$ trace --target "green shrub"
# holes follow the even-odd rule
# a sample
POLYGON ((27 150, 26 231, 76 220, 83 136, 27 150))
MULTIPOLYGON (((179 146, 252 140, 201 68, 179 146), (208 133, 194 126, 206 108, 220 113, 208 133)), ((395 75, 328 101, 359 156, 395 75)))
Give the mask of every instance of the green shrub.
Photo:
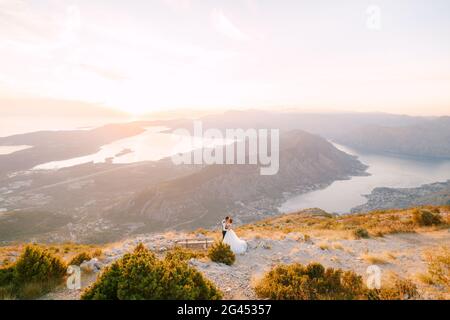
POLYGON ((73 265, 80 266, 84 261, 88 261, 92 258, 90 254, 86 252, 81 252, 72 258, 68 265, 73 265))
POLYGON ((127 254, 104 270, 95 283, 86 290, 82 295, 82 299, 87 300, 115 300, 119 299, 124 300, 149 300, 172 299, 201 300, 214 300, 222 298, 221 292, 209 281, 203 277, 201 273, 191 267, 185 262, 177 258, 160 260, 150 251, 140 244, 136 248, 133 253, 127 254))
POLYGON ((235 255, 232 251, 230 246, 229 245, 222 242, 217 242, 211 246, 208 252, 208 257, 214 262, 223 263, 228 265, 232 265, 235 261, 235 255))
POLYGON ((369 234, 367 230, 363 228, 358 228, 353 231, 353 235, 358 239, 365 238, 369 238, 369 234))
POLYGON ((8 268, 0 269, 0 287, 5 286, 12 283, 14 279, 14 269, 11 267, 8 268))
POLYGON ((441 215, 438 213, 434 213, 428 210, 424 210, 416 209, 413 212, 413 216, 412 218, 414 223, 418 224, 420 226, 428 226, 439 225, 443 223, 441 215))
POLYGON ((63 278, 66 273, 66 265, 58 258, 36 246, 27 246, 18 260, 16 264, 8 268, 0 270, 0 299, 8 299, 13 298, 30 299, 40 296, 49 291, 63 280, 63 278))
POLYGON ((264 298, 280 300, 338 300, 361 299, 365 297, 366 290, 363 283, 362 278, 353 272, 330 268, 326 269, 320 264, 316 263, 312 263, 306 266, 297 263, 289 265, 279 265, 264 275, 255 288, 256 293, 260 298, 264 298))
POLYGON ((41 282, 46 282, 50 280, 62 280, 66 273, 66 266, 62 261, 62 260, 46 251, 36 246, 27 246, 15 265, 14 268, 14 275, 15 279, 18 283, 41 282))

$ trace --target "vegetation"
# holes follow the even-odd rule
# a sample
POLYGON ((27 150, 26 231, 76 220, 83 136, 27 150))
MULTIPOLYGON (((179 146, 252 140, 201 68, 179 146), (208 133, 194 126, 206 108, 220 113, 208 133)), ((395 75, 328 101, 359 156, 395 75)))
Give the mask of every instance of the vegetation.
POLYGON ((356 239, 367 238, 369 238, 369 234, 367 230, 363 228, 358 228, 353 231, 353 235, 354 235, 356 239))
POLYGON ((366 292, 362 278, 353 272, 330 268, 326 269, 320 264, 316 263, 312 263, 306 266, 297 263, 289 265, 278 265, 264 276, 255 287, 255 291, 260 298, 264 298, 280 300, 340 300, 363 299, 366 292))
POLYGON ((416 209, 414 210, 413 211, 413 220, 417 225, 422 226, 428 226, 441 225, 443 222, 442 218, 439 212, 421 209, 416 209))
POLYGON ((183 261, 188 261, 193 258, 203 258, 207 255, 203 252, 185 248, 178 246, 177 246, 172 249, 168 251, 167 252, 165 256, 166 261, 167 260, 173 260, 177 259, 183 261))
POLYGON ((232 265, 235 261, 235 255, 232 251, 229 245, 219 241, 212 245, 208 252, 208 257, 214 262, 223 263, 228 265, 232 265))
POLYGON ((201 300, 212 300, 221 299, 222 294, 209 280, 205 279, 201 273, 191 267, 177 255, 167 256, 164 260, 160 260, 150 251, 141 244, 135 248, 134 252, 125 255, 119 260, 107 267, 94 284, 87 289, 82 295, 82 299, 89 300, 149 300, 172 299, 201 300))
POLYGON ((316 263, 312 263, 306 266, 297 263, 289 265, 278 265, 266 274, 255 286, 255 291, 260 298, 280 300, 353 300, 357 299, 382 300, 398 300, 417 299, 419 295, 416 285, 408 279, 403 279, 395 277, 386 283, 389 283, 380 289, 368 289, 363 281, 362 277, 351 271, 344 271, 340 269, 329 268, 325 269, 321 264, 316 263))
POLYGON ((25 299, 34 298, 46 293, 62 281, 66 273, 66 266, 61 259, 42 249, 36 246, 27 246, 15 265, 4 269, 0 269, 0 298, 21 298, 25 299))
POLYGON ((69 265, 74 265, 79 266, 85 261, 89 261, 92 257, 89 253, 85 252, 81 252, 73 257, 68 264, 69 265))
POLYGON ((366 253, 362 255, 361 254, 361 258, 370 264, 375 264, 379 265, 386 264, 388 263, 388 259, 387 255, 373 254, 366 253))
POLYGON ((320 234, 324 231, 331 231, 343 238, 366 238, 372 236, 379 237, 390 234, 401 233, 410 233, 418 231, 424 227, 434 227, 445 228, 450 226, 450 207, 446 206, 423 206, 419 208, 409 209, 377 210, 367 213, 356 214, 334 215, 328 214, 322 210, 316 209, 310 209, 297 212, 269 218, 238 228, 239 233, 248 237, 259 237, 263 238, 268 237, 282 239, 287 233, 296 232, 303 233, 307 232, 310 235, 320 234))
POLYGON ((444 286, 448 292, 450 289, 450 247, 443 247, 438 250, 434 250, 426 253, 425 257, 427 261, 428 267, 428 277, 430 283, 444 286))
POLYGON ((376 289, 368 290, 367 295, 368 300, 409 300, 418 299, 420 296, 417 287, 411 280, 407 279, 403 279, 398 277, 394 277, 388 284, 384 286, 380 289, 376 289))
MULTIPOLYGON (((69 262, 75 256, 83 252, 95 257, 101 256, 102 250, 103 245, 89 244, 82 244, 67 242, 63 243, 55 244, 33 244, 36 246, 58 257, 67 262, 69 262)), ((11 263, 12 258, 15 254, 19 254, 25 249, 26 245, 13 245, 9 246, 0 246, 0 261, 7 262, 11 263)))

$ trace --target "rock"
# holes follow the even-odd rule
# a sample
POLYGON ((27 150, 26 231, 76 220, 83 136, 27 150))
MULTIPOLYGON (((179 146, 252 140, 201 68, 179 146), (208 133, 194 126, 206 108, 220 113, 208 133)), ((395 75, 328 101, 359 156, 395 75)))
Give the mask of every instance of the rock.
POLYGON ((94 258, 88 261, 84 261, 80 266, 80 267, 83 271, 90 272, 98 272, 105 266, 96 258, 94 258))

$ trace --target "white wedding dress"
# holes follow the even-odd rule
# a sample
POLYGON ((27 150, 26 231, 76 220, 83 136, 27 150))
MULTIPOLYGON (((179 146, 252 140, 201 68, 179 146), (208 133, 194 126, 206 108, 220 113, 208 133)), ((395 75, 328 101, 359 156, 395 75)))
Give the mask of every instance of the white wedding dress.
POLYGON ((236 254, 242 254, 246 252, 247 250, 247 242, 243 240, 239 239, 239 238, 232 229, 229 229, 226 233, 223 242, 229 245, 230 246, 232 251, 236 254))

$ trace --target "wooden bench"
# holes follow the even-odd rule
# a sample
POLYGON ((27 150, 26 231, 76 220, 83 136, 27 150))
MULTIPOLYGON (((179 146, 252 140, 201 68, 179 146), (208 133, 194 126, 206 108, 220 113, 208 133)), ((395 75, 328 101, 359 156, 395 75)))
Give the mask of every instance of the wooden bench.
POLYGON ((214 242, 215 241, 211 238, 205 238, 201 239, 184 239, 176 241, 176 245, 181 246, 187 248, 201 248, 206 249, 210 247, 214 242))

